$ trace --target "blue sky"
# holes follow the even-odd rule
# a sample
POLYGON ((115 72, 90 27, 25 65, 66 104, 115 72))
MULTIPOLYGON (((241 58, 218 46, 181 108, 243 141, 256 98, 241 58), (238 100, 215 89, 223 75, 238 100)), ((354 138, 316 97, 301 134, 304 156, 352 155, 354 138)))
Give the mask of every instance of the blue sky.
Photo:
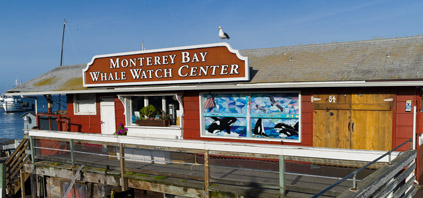
POLYGON ((234 49, 248 49, 351 41, 401 37, 421 35, 423 31, 423 0, 357 0, 353 1, 321 0, 274 1, 270 0, 263 1, 243 0, 236 1, 224 0, 130 1, 87 0, 55 1, 0 1, 0 93, 12 88, 16 79, 23 82, 30 80, 60 65, 60 55, 63 20, 67 20, 64 49, 64 65, 88 63, 94 55, 133 51, 141 50, 141 43, 145 42, 145 49, 154 49, 221 42, 217 35, 219 26, 232 37, 228 42, 234 49))

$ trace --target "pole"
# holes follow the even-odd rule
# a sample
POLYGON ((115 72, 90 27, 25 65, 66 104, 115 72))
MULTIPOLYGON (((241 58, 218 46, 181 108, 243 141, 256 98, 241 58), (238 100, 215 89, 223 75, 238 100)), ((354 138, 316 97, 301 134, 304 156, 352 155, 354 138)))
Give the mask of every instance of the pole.
POLYGON ((31 136, 29 137, 30 143, 31 159, 33 165, 35 162, 35 151, 34 144, 34 140, 33 136, 31 136))
POLYGON ((124 148, 122 143, 119 143, 120 159, 120 163, 121 175, 120 182, 122 189, 122 191, 126 191, 127 189, 127 179, 126 181, 124 177, 125 171, 125 167, 124 152, 124 148))
POLYGON ((209 154, 208 150, 205 150, 204 153, 204 168, 205 178, 204 176, 205 184, 205 191, 204 189, 205 196, 203 197, 208 198, 210 197, 209 192, 210 191, 209 188, 210 182, 209 184, 210 176, 209 159, 209 154))
POLYGON ((70 142, 70 144, 71 157, 72 167, 75 167, 75 162, 74 147, 74 143, 73 139, 70 139, 69 144, 70 142))
POLYGON ((6 175, 5 166, 6 168, 5 164, 1 163, 0 164, 0 196, 1 198, 5 198, 6 196, 6 187, 5 185, 6 181, 6 175))
POLYGON ((64 23, 62 35, 62 40, 61 53, 60 66, 64 65, 63 64, 63 53, 64 39, 65 29, 66 23, 66 19, 64 19, 64 23))
POLYGON ((416 131, 417 133, 416 128, 416 119, 417 113, 416 106, 414 106, 413 109, 413 132, 412 139, 413 137, 412 144, 412 149, 415 150, 416 148, 416 131))
POLYGON ((285 193, 285 166, 284 157, 285 156, 281 155, 279 157, 279 185, 280 193, 280 197, 284 197, 285 193))
POLYGON ((24 174, 23 169, 20 169, 20 183, 21 193, 21 197, 25 197, 26 196, 25 191, 25 180, 24 176, 25 178, 25 172, 24 174))

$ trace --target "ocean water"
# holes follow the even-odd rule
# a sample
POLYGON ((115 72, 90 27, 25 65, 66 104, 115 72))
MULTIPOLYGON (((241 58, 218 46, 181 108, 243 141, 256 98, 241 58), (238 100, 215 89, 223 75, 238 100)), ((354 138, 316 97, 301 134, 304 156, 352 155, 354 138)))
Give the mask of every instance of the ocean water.
MULTIPOLYGON (((0 109, 0 139, 22 139, 24 135, 24 121, 22 117, 26 112, 12 112, 6 113, 2 107, 0 109)), ((38 113, 48 112, 47 106, 47 102, 43 96, 37 96, 38 109, 38 113)), ((66 100, 66 96, 61 95, 60 105, 60 110, 67 110, 66 100)), ((59 109, 59 96, 53 96, 53 112, 59 109)), ((34 99, 24 99, 25 103, 26 102, 34 103, 34 99)))

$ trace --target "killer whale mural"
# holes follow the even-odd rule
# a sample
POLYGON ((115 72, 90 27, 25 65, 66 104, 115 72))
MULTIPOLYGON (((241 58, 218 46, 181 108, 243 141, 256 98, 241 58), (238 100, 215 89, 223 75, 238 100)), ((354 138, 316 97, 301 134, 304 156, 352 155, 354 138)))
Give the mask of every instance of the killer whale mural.
POLYGON ((255 126, 253 132, 254 135, 258 135, 267 137, 267 133, 266 135, 264 128, 262 121, 262 120, 260 117, 257 121, 255 126))
POLYGON ((294 135, 298 136, 298 124, 299 124, 298 122, 293 126, 283 123, 279 123, 275 125, 274 129, 278 130, 282 137, 287 137, 296 136, 294 135))
POLYGON ((215 122, 211 123, 207 130, 211 133, 217 133, 215 132, 225 131, 229 134, 231 133, 230 128, 231 125, 237 121, 237 119, 233 117, 224 117, 220 119, 216 117, 211 117, 214 121, 215 122))
MULTIPOLYGON (((283 138, 292 137, 298 136, 298 122, 293 126, 290 125, 286 123, 280 122, 273 126, 272 128, 271 126, 266 126, 267 130, 269 130, 268 133, 274 133, 274 132, 279 133, 279 137, 283 138)), ((258 118, 255 124, 253 131, 252 131, 255 136, 269 137, 269 135, 267 134, 266 133, 262 118, 258 118)))
POLYGON ((203 133, 207 135, 234 137, 257 138, 280 139, 298 141, 300 137, 300 133, 298 128, 299 114, 299 93, 208 93, 204 93, 202 99, 204 103, 211 94, 216 105, 212 108, 203 108, 203 133))

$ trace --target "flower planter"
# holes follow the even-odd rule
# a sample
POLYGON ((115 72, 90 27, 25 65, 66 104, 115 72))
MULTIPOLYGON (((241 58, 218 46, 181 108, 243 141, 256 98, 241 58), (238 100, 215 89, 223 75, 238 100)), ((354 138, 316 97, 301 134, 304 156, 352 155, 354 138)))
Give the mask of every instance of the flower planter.
POLYGON ((161 126, 165 127, 166 126, 170 126, 170 120, 136 120, 136 124, 140 126, 161 126))

